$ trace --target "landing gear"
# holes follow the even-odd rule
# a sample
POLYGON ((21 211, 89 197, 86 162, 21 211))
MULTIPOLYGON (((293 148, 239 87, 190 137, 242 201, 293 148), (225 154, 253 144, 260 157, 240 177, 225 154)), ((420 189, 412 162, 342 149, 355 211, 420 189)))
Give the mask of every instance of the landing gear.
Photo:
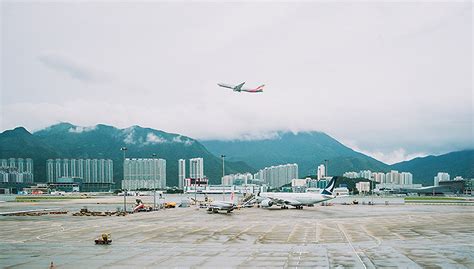
POLYGON ((303 209, 303 206, 302 205, 298 205, 297 207, 296 205, 296 209, 303 209))
POLYGON ((289 208, 285 205, 281 206, 281 209, 287 209, 289 208))

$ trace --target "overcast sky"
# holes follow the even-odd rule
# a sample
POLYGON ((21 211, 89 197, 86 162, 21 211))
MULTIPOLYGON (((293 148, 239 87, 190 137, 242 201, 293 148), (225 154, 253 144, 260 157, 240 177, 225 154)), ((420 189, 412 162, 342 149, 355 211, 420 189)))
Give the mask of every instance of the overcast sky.
POLYGON ((349 146, 388 163, 409 159, 420 155, 437 154, 473 147, 473 104, 472 5, 471 1, 450 3, 407 2, 403 3, 337 3, 311 2, 289 3, 250 2, 234 3, 200 2, 191 3, 175 2, 113 3, 109 2, 45 3, 1 1, 1 131, 23 125, 32 132, 63 120, 83 127, 103 123, 123 128, 137 125, 183 134, 199 139, 217 138, 222 139, 261 138, 279 130, 303 131, 314 130, 323 131, 349 146), (250 88, 266 83, 265 92, 261 94, 236 93, 216 86, 218 82, 238 84, 245 81, 250 88))

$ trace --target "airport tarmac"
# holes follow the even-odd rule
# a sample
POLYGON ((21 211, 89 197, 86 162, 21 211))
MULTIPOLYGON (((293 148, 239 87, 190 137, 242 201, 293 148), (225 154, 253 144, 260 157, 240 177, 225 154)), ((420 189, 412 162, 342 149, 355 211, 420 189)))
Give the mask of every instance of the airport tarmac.
MULTIPOLYGON (((0 268, 49 268, 50 262, 54 263, 55 268, 188 268, 273 267, 307 268, 336 267, 374 268, 379 267, 428 268, 474 268, 474 210, 474 206, 440 205, 332 205, 300 209, 271 209, 249 208, 237 210, 231 214, 207 214, 204 209, 188 208, 167 209, 154 212, 132 214, 124 217, 71 217, 72 211, 67 215, 23 216, 0 216, 0 268), (103 232, 112 233, 113 245, 94 245, 93 240, 103 232)), ((110 208, 120 207, 121 196, 89 199, 38 203, 2 203, 3 208, 19 210, 34 207, 58 207, 72 210, 87 206, 91 208, 108 204, 110 208)), ((153 201, 148 196, 145 201, 153 201)))

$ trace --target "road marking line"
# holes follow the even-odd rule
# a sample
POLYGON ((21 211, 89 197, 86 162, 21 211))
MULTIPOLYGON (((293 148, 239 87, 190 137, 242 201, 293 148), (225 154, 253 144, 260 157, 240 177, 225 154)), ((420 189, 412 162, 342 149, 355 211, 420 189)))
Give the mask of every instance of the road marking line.
POLYGON ((337 224, 337 225, 339 229, 343 234, 346 240, 349 244, 353 251, 356 255, 361 263, 365 269, 367 269, 367 267, 357 252, 352 244, 352 243, 349 239, 349 238, 340 224, 337 224))

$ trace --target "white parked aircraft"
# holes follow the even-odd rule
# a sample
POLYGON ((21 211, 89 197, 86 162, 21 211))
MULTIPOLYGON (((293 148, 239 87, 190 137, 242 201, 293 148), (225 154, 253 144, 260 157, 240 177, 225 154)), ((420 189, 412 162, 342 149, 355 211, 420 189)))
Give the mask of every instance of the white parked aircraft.
POLYGON ((304 205, 305 206, 313 205, 322 202, 330 200, 336 198, 336 196, 332 194, 336 184, 337 177, 332 177, 325 188, 319 193, 290 193, 274 192, 270 192, 258 193, 257 200, 263 208, 267 208, 275 205, 279 205, 282 209, 286 209, 289 206, 293 206, 298 209, 302 209, 304 205))
POLYGON ((236 207, 236 206, 233 202, 221 201, 214 201, 210 203, 207 209, 208 212, 211 213, 219 213, 219 211, 224 211, 227 213, 229 213, 233 211, 236 207))

